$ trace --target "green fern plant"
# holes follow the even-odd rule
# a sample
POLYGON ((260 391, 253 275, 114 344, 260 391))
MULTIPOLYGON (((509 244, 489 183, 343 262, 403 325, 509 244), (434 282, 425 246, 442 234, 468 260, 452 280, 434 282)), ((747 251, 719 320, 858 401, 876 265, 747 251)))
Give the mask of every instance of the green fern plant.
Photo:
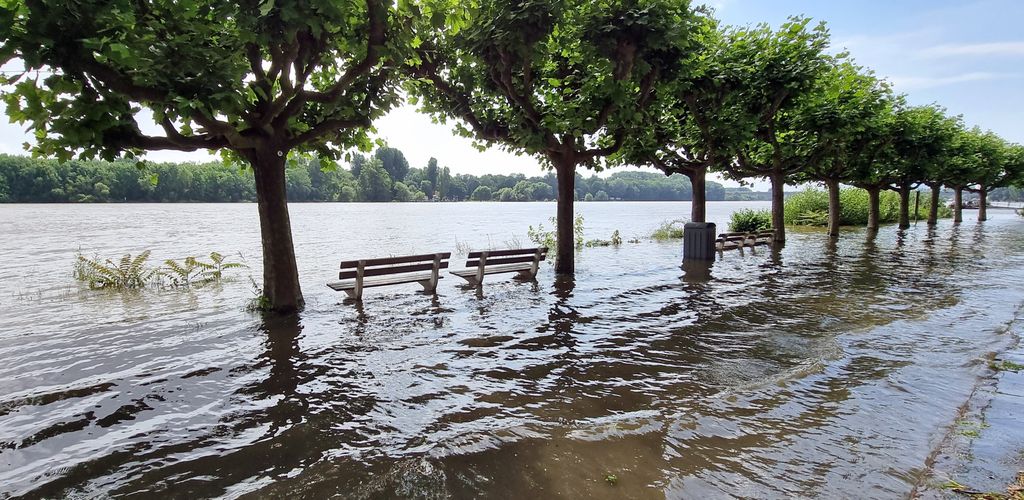
POLYGON ((147 250, 134 257, 126 253, 117 263, 110 259, 101 262, 97 259, 90 259, 80 254, 77 256, 74 274, 75 279, 87 283, 91 289, 135 289, 145 287, 157 274, 157 270, 150 268, 146 264, 151 252, 147 250))
POLYGON ((168 279, 172 287, 182 287, 199 286, 211 283, 220 282, 223 277, 225 270, 244 267, 242 263, 228 262, 223 255, 217 252, 210 252, 210 262, 203 262, 192 256, 186 257, 181 262, 171 259, 164 261, 165 268, 160 270, 161 275, 168 279))

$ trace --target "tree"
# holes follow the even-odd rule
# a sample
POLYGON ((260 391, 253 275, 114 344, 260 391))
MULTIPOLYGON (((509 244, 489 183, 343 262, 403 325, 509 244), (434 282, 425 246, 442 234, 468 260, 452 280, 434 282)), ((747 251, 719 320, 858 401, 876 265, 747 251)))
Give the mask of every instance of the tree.
POLYGON ((642 109, 646 108, 662 75, 674 71, 689 32, 687 23, 693 15, 686 1, 656 0, 629 0, 542 2, 526 0, 485 0, 469 4, 452 0, 435 0, 427 3, 431 15, 421 16, 425 23, 444 12, 451 16, 446 26, 424 40, 417 50, 418 61, 412 65, 410 87, 423 111, 440 120, 457 119, 456 130, 462 135, 474 138, 481 147, 492 145, 538 157, 558 174, 556 273, 574 273, 573 203, 576 192, 574 185, 577 165, 600 170, 606 157, 618 151, 629 131, 644 127, 642 109))
POLYGON ((35 0, 0 2, 0 64, 20 60, 26 71, 8 78, 2 92, 11 120, 29 125, 36 135, 33 152, 68 160, 76 150, 81 158, 135 156, 147 150, 221 150, 245 160, 252 167, 259 209, 263 254, 263 296, 276 312, 288 313, 303 307, 286 200, 285 161, 292 151, 317 151, 322 158, 337 159, 337 150, 369 145, 366 130, 372 120, 389 110, 398 100, 391 60, 403 59, 409 37, 401 30, 409 5, 373 0, 364 3, 308 1, 281 2, 242 0, 237 2, 156 0, 141 2, 35 0), (161 134, 145 133, 138 119, 150 113, 161 134))
POLYGON ((452 182, 449 167, 445 167, 440 171, 435 189, 435 195, 442 201, 448 198, 452 182))
POLYGON ((1019 161, 1020 146, 1012 147, 1004 140, 989 130, 981 135, 979 154, 982 160, 972 174, 971 180, 975 187, 968 189, 979 194, 979 206, 978 221, 987 221, 987 195, 992 189, 1009 185, 1016 177, 1018 172, 1014 171, 1013 165, 1019 161))
POLYGON ((350 165, 351 174, 357 179, 360 175, 361 171, 367 160, 366 156, 359 153, 354 153, 350 165))
POLYGON ((426 169, 426 179, 430 184, 429 190, 425 189, 423 190, 429 197, 433 197, 437 187, 439 172, 438 163, 436 158, 430 157, 426 169))
POLYGON ((380 161, 376 159, 367 162, 361 170, 358 180, 358 189, 360 201, 377 202, 386 202, 392 200, 392 181, 389 175, 384 169, 380 161))
MULTIPOLYGON (((858 166, 852 159, 864 153, 866 149, 873 147, 874 132, 892 113, 893 98, 887 84, 850 62, 840 62, 828 70, 816 83, 814 90, 803 96, 794 112, 796 128, 806 139, 816 161, 808 164, 796 174, 796 180, 822 182, 827 188, 829 202, 828 213, 828 235, 837 238, 841 222, 840 183, 854 177, 858 166)), ((877 201, 877 192, 873 201, 877 201)))
POLYGON ((374 157, 382 162, 382 166, 388 173, 392 180, 396 182, 403 182, 409 171, 409 164, 401 150, 388 147, 381 147, 376 150, 374 157))
POLYGON ((413 195, 408 186, 401 182, 395 182, 392 189, 394 194, 393 195, 393 201, 403 202, 407 202, 412 201, 413 195))
POLYGON ((888 174, 890 185, 886 187, 900 195, 899 228, 904 229, 910 227, 909 214, 910 192, 931 177, 936 177, 936 172, 944 169, 947 159, 946 155, 951 142, 953 130, 943 110, 935 106, 919 106, 898 109, 895 116, 897 131, 893 142, 897 160, 889 164, 888 174))
POLYGON ((784 213, 784 187, 794 173, 819 160, 810 155, 806 136, 795 131, 797 124, 796 106, 803 95, 812 91, 816 82, 829 69, 832 59, 824 53, 830 41, 824 23, 808 29, 810 20, 806 18, 792 18, 773 32, 766 23, 754 27, 734 28, 727 32, 723 64, 733 72, 730 80, 741 84, 735 91, 744 101, 732 110, 744 113, 737 122, 754 124, 754 136, 737 149, 736 163, 725 165, 725 170, 731 177, 739 179, 757 177, 770 179, 772 194, 772 221, 775 243, 785 243, 784 213))
POLYGON ((478 186, 472 193, 470 197, 472 201, 490 201, 492 196, 492 191, 489 187, 485 186, 478 186))
POLYGON ((650 164, 667 175, 682 174, 688 178, 692 187, 691 222, 706 222, 707 176, 708 170, 731 162, 739 145, 752 137, 752 121, 743 122, 744 115, 733 109, 739 102, 737 91, 741 83, 734 80, 736 76, 727 65, 725 40, 716 20, 709 17, 700 17, 693 31, 694 43, 687 64, 687 71, 678 73, 660 89, 656 104, 649 108, 651 113, 650 126, 633 135, 618 156, 618 160, 631 164, 650 164))

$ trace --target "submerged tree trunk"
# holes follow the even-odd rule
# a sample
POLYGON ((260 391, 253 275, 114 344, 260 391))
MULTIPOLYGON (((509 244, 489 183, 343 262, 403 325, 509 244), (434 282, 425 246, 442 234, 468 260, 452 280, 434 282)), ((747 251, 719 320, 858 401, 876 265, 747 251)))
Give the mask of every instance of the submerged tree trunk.
POLYGON ((867 229, 872 230, 876 230, 879 228, 880 214, 880 188, 877 186, 873 186, 866 188, 869 196, 869 208, 867 225, 867 229))
POLYGON ((940 194, 941 184, 930 184, 931 194, 928 218, 927 223, 930 226, 934 226, 937 224, 938 214, 938 206, 940 202, 940 194))
POLYGON ((898 224, 900 229, 906 229, 910 227, 909 216, 910 189, 908 184, 900 184, 898 191, 900 199, 899 214, 898 224))
POLYGON ((575 162, 570 159, 560 159, 554 162, 556 170, 558 186, 557 199, 557 252, 555 264, 555 274, 574 274, 575 243, 574 226, 575 172, 575 162))
POLYGON ((954 191, 954 202, 953 213, 954 223, 961 223, 963 219, 962 216, 962 197, 963 187, 956 187, 954 191))
POLYGON ((699 168, 688 176, 691 182, 692 192, 691 215, 691 222, 706 222, 706 168, 699 168))
POLYGON ((774 232, 773 241, 776 243, 785 243, 784 212, 784 180, 782 174, 773 174, 770 176, 772 199, 771 212, 772 224, 774 232))
POLYGON ((987 189, 982 185, 979 189, 979 206, 978 221, 987 221, 987 189))
POLYGON ((290 313, 300 310, 304 304, 299 282, 286 196, 285 165, 286 155, 280 153, 274 148, 264 148, 245 155, 253 168, 260 221, 263 256, 263 297, 267 300, 270 310, 279 313, 290 313))
POLYGON ((841 222, 841 216, 840 195, 839 182, 835 180, 826 180, 825 183, 828 190, 829 203, 828 224, 828 235, 831 237, 837 237, 839 234, 839 229, 841 222))

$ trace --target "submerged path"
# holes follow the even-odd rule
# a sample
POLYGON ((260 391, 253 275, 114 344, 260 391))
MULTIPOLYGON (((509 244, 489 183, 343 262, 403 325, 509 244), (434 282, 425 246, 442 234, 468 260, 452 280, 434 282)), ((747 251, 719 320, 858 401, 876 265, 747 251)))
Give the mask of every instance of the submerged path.
MULTIPOLYGON (((67 267, 49 271, 48 262, 69 263, 77 242, 75 223, 96 224, 97 251, 113 255, 127 239, 170 258, 203 251, 210 233, 222 236, 219 252, 256 254, 259 239, 242 232, 235 206, 171 211, 151 229, 125 228, 119 211, 106 220, 24 213, 0 221, 2 229, 47 228, 0 244, 5 286, 30 280, 39 287, 6 289, 0 302, 0 495, 46 496, 154 494, 188 496, 321 496, 335 492, 353 498, 539 497, 654 498, 745 496, 763 498, 816 497, 902 498, 932 481, 929 466, 961 418, 964 405, 993 374, 988 360, 1016 343, 1006 329, 1024 304, 1024 220, 1004 212, 985 224, 942 222, 934 232, 920 224, 903 233, 887 226, 873 239, 860 230, 845 231, 834 246, 819 232, 792 232, 784 250, 727 255, 712 268, 712 280, 681 271, 679 243, 650 243, 584 250, 576 279, 556 279, 545 266, 536 284, 494 282, 480 296, 445 279, 435 299, 415 293, 416 285, 374 292, 361 307, 346 305, 323 284, 339 262, 343 241, 324 240, 323 220, 359 221, 350 213, 326 220, 318 207, 296 207, 294 221, 309 309, 297 320, 266 323, 241 309, 251 293, 245 280, 199 290, 108 294, 67 289, 67 267)), ((409 253, 452 244, 454 228, 472 217, 438 212, 421 216, 452 223, 404 237, 424 244, 409 253)), ((659 223, 655 205, 623 205, 604 224, 659 223)), ((352 228, 359 241, 385 241, 400 225, 352 228)), ((508 219, 509 234, 540 217, 508 219)))

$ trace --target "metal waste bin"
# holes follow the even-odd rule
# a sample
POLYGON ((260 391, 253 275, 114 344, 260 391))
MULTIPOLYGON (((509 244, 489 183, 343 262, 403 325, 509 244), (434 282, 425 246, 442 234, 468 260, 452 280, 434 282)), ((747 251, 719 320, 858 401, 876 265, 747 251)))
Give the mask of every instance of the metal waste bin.
POLYGON ((716 225, 712 223, 689 222, 684 225, 684 245, 683 260, 715 261, 715 254, 716 225))

